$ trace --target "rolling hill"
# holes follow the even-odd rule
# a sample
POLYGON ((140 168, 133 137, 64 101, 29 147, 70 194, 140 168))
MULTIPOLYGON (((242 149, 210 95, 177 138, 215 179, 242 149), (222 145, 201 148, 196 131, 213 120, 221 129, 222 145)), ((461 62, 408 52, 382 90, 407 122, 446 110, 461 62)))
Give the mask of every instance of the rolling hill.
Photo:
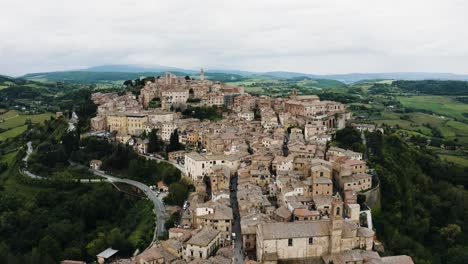
MULTIPOLYGON (((205 74, 213 80, 224 81, 240 81, 248 79, 293 79, 298 78, 329 79, 339 81, 348 84, 368 79, 405 80, 468 80, 468 74, 437 73, 419 72, 368 73, 331 74, 323 75, 296 72, 280 71, 259 72, 224 69, 205 69, 205 74)), ((199 70, 187 69, 157 65, 153 66, 137 65, 104 65, 69 71, 63 71, 36 73, 29 73, 21 77, 26 79, 44 81, 60 81, 82 83, 92 83, 110 81, 118 81, 138 78, 142 76, 160 76, 169 71, 179 75, 187 75, 194 76, 198 75, 199 70)))

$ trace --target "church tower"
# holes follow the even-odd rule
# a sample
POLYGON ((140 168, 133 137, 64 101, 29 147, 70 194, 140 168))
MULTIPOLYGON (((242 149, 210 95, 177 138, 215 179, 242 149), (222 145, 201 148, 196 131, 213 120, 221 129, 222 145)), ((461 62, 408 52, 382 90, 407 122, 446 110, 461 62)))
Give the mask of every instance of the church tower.
POLYGON ((200 79, 202 82, 205 78, 204 70, 205 69, 201 68, 200 73, 200 79))
POLYGON ((298 98, 297 97, 297 89, 293 88, 290 93, 290 96, 288 96, 292 99, 298 98))
POLYGON ((343 202, 338 192, 333 197, 330 216, 331 222, 330 248, 330 253, 332 254, 341 252, 341 243, 343 224, 343 202))

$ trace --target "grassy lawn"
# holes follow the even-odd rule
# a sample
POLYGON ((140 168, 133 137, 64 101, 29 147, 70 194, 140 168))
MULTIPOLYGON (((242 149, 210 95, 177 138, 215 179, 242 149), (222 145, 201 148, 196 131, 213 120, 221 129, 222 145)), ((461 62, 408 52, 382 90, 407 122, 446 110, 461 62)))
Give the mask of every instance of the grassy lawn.
POLYGON ((0 120, 7 119, 14 117, 20 114, 19 113, 19 112, 15 110, 12 110, 8 111, 0 115, 0 120))
POLYGON ((463 166, 468 167, 468 158, 462 156, 458 156, 445 154, 439 154, 439 157, 443 160, 445 160, 449 162, 452 162, 459 165, 463 166))
POLYGON ((409 119, 419 125, 425 124, 429 124, 432 126, 441 126, 445 124, 448 120, 435 115, 431 115, 423 113, 417 112, 413 113, 411 113, 407 115, 411 118, 409 119))
POLYGON ((443 118, 439 116, 419 112, 415 112, 407 114, 401 114, 390 112, 382 112, 381 119, 375 119, 374 122, 379 125, 386 124, 392 126, 399 126, 403 131, 412 132, 407 134, 430 136, 429 137, 433 136, 431 129, 424 125, 427 124, 440 130, 440 131, 444 138, 449 139, 458 139, 460 143, 468 143, 468 124, 452 120, 449 118, 443 118), (399 118, 403 116, 407 116, 409 120, 399 118))
POLYGON ((4 162, 8 163, 9 166, 13 165, 14 160, 17 153, 17 151, 16 151, 14 152, 13 152, 0 156, 0 162, 4 162))
POLYGON ((263 93, 264 91, 265 90, 261 87, 245 87, 246 92, 251 93, 263 93))
POLYGON ((408 96, 402 97, 401 95, 398 99, 405 107, 409 107, 417 109, 426 110, 433 112, 437 114, 447 116, 461 120, 468 120, 468 118, 463 116, 463 113, 468 113, 468 104, 464 104, 445 96, 408 96))
POLYGON ((20 126, 24 125, 27 120, 31 120, 32 123, 40 123, 44 121, 45 120, 47 120, 54 114, 50 113, 46 113, 34 115, 21 115, 16 111, 8 111, 8 112, 0 116, 0 120, 4 120, 4 121, 0 123, 0 128, 6 129, 19 127, 20 126))
POLYGON ((227 82, 226 84, 230 86, 235 86, 244 85, 246 86, 251 85, 256 83, 256 81, 239 81, 235 82, 227 82))
POLYGON ((21 134, 25 131, 27 130, 27 125, 23 125, 9 130, 2 133, 0 133, 0 141, 6 140, 6 139, 15 137, 21 134))

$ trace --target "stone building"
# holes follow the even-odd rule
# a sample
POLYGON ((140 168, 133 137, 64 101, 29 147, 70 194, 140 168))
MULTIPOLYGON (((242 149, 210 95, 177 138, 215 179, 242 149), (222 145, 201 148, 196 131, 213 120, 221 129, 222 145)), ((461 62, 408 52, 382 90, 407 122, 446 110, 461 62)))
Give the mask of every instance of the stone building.
POLYGON ((185 243, 184 252, 184 260, 188 261, 192 261, 196 259, 206 259, 215 254, 220 246, 221 231, 217 230, 207 227, 203 227, 199 232, 195 234, 185 243))
POLYGON ((257 260, 263 262, 270 262, 274 263, 282 261, 304 259, 339 253, 356 248, 361 248, 367 250, 372 250, 374 232, 366 228, 359 228, 352 220, 343 220, 343 204, 339 196, 335 196, 332 202, 331 214, 330 219, 326 220, 290 222, 284 223, 267 223, 259 225, 257 231, 257 260))
POLYGON ((185 175, 189 178, 195 182, 202 180, 204 176, 208 176, 208 174, 211 168, 216 165, 222 165, 227 166, 230 170, 233 174, 239 167, 242 159, 248 156, 249 154, 245 152, 239 152, 234 154, 228 155, 204 155, 194 152, 185 154, 185 175))
POLYGON ((216 230, 220 231, 220 237, 219 239, 221 244, 226 244, 231 239, 232 227, 233 216, 232 209, 225 205, 218 202, 210 201, 203 204, 196 205, 193 215, 194 219, 193 221, 196 227, 209 227, 216 230))

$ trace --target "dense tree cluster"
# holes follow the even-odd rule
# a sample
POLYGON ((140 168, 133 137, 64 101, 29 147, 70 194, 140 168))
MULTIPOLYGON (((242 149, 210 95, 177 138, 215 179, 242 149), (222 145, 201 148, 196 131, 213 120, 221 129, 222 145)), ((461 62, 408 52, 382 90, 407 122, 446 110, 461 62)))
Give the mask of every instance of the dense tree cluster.
POLYGON ((14 193, 7 191, 0 192, 0 257, 0 263, 57 263, 64 259, 78 259, 90 261, 95 259, 95 255, 108 247, 116 248, 124 255, 130 256, 135 248, 144 249, 151 240, 154 226, 152 219, 152 205, 144 200, 134 201, 107 184, 89 186, 49 182, 51 183, 43 184, 43 188, 31 188, 33 192, 26 195, 14 193), (142 233, 134 233, 139 228, 142 233))
POLYGON ((468 95, 468 82, 462 81, 455 81, 449 80, 445 81, 437 80, 427 80, 415 81, 400 80, 392 82, 392 85, 397 87, 406 92, 413 92, 425 94, 438 95, 454 95, 459 96, 468 95))
POLYGON ((165 163, 152 160, 148 160, 138 155, 130 146, 121 144, 114 144, 107 142, 108 141, 92 137, 81 139, 81 147, 79 151, 73 153, 71 157, 73 161, 86 165, 93 159, 103 160, 102 169, 110 171, 118 175, 144 182, 152 185, 161 180, 168 184, 179 181, 181 177, 180 171, 172 165, 165 163))
POLYGON ((338 144, 339 147, 346 149, 350 149, 354 151, 360 152, 364 152, 365 148, 363 144, 362 145, 361 133, 355 129, 347 127, 345 128, 337 131, 335 135, 335 139, 338 144))
POLYGON ((326 100, 335 101, 343 103, 350 103, 358 101, 359 97, 354 95, 345 93, 331 92, 326 91, 324 92, 318 93, 318 97, 319 96, 321 100, 326 100))
MULTIPOLYGON (((443 162, 434 154, 423 145, 414 145, 404 141, 396 135, 383 135, 379 132, 367 134, 367 148, 370 158, 370 166, 376 170, 379 176, 382 191, 381 208, 373 208, 374 222, 376 226, 378 239, 384 242, 387 254, 391 255, 400 254, 412 255, 416 263, 468 263, 468 214, 467 169, 443 162)), ((338 142, 349 146, 353 140, 357 140, 357 135, 350 130, 346 130, 352 135, 337 137, 337 140, 350 140, 346 142, 338 142)))
POLYGON ((208 119, 209 120, 218 120, 222 118, 222 113, 223 109, 216 106, 210 106, 192 107, 190 106, 181 112, 184 117, 191 118, 196 118, 202 120, 208 119))
POLYGON ((148 145, 147 149, 148 153, 154 153, 163 151, 164 149, 165 144, 163 140, 157 135, 157 131, 156 129, 152 129, 148 134, 147 136, 149 143, 148 141, 148 145))
POLYGON ((176 182, 172 183, 169 187, 169 194, 164 198, 164 202, 168 204, 182 206, 184 202, 187 198, 189 193, 189 185, 186 183, 182 181, 183 182, 176 182))
POLYGON ((185 148, 184 145, 179 142, 179 137, 177 128, 176 130, 175 128, 174 132, 171 133, 170 137, 170 141, 168 146, 167 147, 167 152, 178 151, 178 150, 182 150, 185 148))

